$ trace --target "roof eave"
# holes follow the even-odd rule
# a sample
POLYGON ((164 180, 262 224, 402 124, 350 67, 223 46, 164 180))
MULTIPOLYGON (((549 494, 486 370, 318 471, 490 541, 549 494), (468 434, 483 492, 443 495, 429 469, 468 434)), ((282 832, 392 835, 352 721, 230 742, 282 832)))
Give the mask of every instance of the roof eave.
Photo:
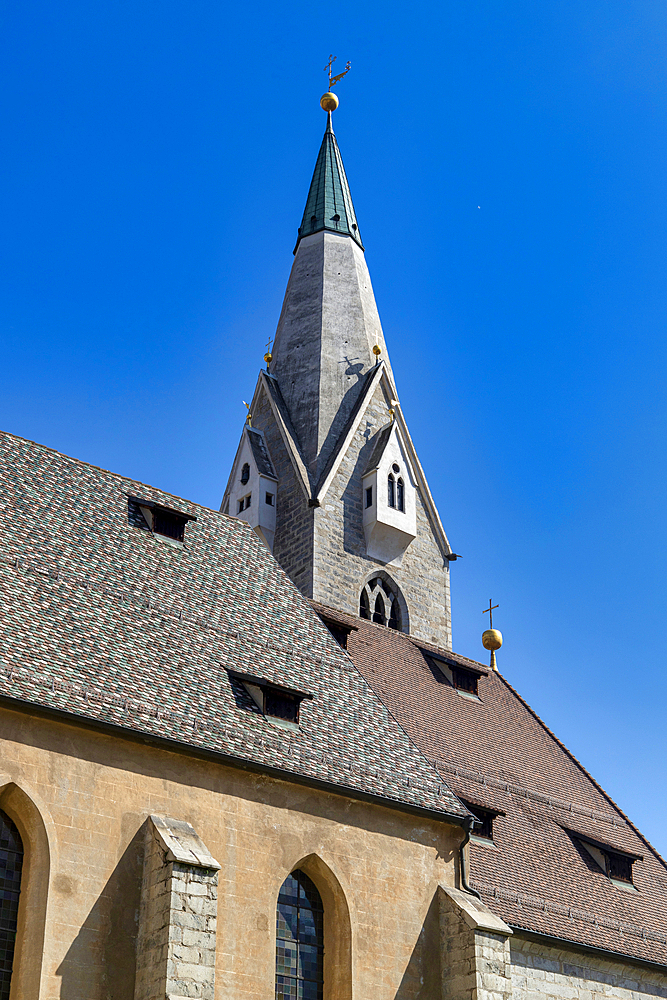
POLYGON ((364 246, 359 237, 348 231, 346 232, 325 225, 319 227, 306 233, 299 232, 296 244, 293 251, 293 255, 296 255, 299 246, 302 239, 324 231, 333 233, 339 236, 348 237, 354 241, 359 246, 361 250, 365 252, 364 246))
POLYGON ((152 744, 174 752, 195 756, 201 759, 214 760, 222 765, 266 775, 281 780, 385 807, 451 824, 464 829, 469 817, 424 807, 397 799, 368 792, 353 787, 263 764, 220 751, 198 746, 155 734, 82 715, 62 709, 16 698, 0 692, 0 703, 12 708, 51 717, 100 732, 130 739, 146 744, 152 744))

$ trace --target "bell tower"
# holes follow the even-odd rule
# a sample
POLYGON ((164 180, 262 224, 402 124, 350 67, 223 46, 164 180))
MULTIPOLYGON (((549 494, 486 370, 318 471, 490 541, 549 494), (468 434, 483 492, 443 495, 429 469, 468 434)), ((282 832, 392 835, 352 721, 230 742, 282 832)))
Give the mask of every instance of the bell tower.
POLYGON ((300 591, 321 605, 367 618, 445 647, 451 647, 449 564, 454 558, 403 416, 366 262, 365 249, 331 118, 339 99, 329 91, 321 100, 327 121, 294 250, 294 258, 272 351, 265 356, 266 370, 261 371, 220 510, 251 522, 300 591))

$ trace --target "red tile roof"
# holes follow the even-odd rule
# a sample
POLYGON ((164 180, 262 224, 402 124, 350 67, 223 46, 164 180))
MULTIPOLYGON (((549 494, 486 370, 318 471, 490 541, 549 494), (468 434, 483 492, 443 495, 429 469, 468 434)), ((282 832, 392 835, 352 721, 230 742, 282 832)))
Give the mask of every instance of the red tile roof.
POLYGON ((452 789, 466 801, 503 812, 493 823, 494 844, 471 843, 471 881, 488 904, 510 924, 541 933, 667 965, 667 866, 610 798, 500 674, 446 650, 441 650, 385 627, 315 604, 316 609, 335 621, 356 627, 348 637, 348 651, 355 664, 406 732, 437 767, 452 789), (644 858, 633 863, 633 878, 638 892, 617 887, 608 878, 569 830, 644 858), (474 666, 486 671, 479 679, 479 702, 460 696, 424 652, 431 649, 457 666, 474 666))

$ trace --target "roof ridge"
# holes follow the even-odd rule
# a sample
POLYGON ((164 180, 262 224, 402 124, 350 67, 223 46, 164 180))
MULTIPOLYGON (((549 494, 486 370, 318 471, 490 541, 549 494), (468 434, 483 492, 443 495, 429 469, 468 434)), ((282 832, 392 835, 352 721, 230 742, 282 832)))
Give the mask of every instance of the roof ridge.
POLYGON ((498 677, 529 712, 553 740, 566 754, 610 804, 621 816, 663 866, 667 871, 667 862, 650 842, 603 788, 577 758, 553 732, 540 717, 537 713, 512 686, 500 672, 496 671, 498 677))

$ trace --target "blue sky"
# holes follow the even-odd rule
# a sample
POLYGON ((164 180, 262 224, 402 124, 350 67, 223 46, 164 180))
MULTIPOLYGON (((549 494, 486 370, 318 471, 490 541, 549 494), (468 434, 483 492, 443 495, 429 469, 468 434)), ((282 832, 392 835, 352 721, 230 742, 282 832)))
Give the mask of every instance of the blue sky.
POLYGON ((407 5, 340 2, 236 5, 142 0, 63 4, 10 0, 1 11, 2 213, 0 427, 217 509, 267 339, 275 330, 305 198, 326 118, 318 106, 329 51, 352 63, 335 121, 403 407, 452 546, 464 556, 452 568, 455 649, 481 659, 482 610, 492 595, 506 642, 498 658, 502 672, 663 853, 667 853, 664 638, 666 481, 665 434, 667 7, 657 2, 534 0, 407 5))

